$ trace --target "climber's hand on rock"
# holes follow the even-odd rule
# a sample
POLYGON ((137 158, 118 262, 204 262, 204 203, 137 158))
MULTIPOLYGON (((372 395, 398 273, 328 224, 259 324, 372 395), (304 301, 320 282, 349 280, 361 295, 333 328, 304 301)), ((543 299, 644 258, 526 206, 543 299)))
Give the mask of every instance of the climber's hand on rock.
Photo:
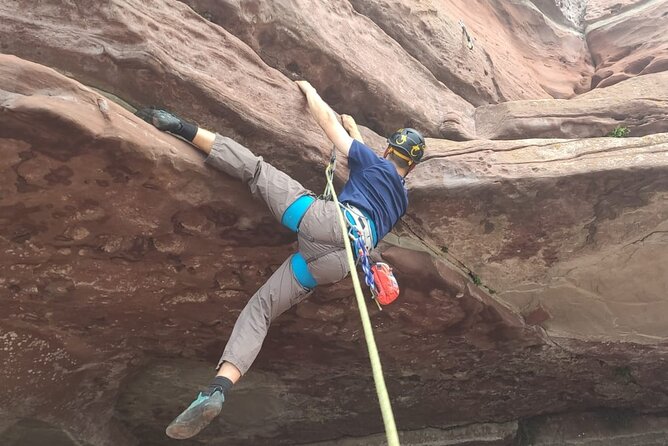
POLYGON ((166 111, 153 108, 145 108, 143 109, 137 110, 136 115, 147 122, 153 125, 160 130, 174 133, 178 133, 183 127, 182 121, 177 117, 166 111))
POLYGON ((343 114, 341 116, 341 122, 343 127, 348 133, 351 137, 363 143, 364 142, 358 127, 353 117, 349 115, 343 114))
POLYGON ((350 132, 357 129, 356 123, 353 117, 351 116, 346 114, 342 114, 341 117, 341 121, 343 126, 346 131, 350 132))
POLYGON ((295 81, 295 82, 300 89, 304 94, 308 96, 309 93, 314 92, 315 92, 315 88, 307 81, 303 80, 297 80, 299 81, 295 81))

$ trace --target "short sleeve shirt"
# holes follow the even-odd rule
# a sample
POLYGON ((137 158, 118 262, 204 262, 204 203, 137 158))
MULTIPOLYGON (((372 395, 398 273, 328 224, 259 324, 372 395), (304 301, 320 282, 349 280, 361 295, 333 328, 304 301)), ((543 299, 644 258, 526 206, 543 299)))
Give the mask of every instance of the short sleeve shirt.
POLYGON ((341 202, 348 203, 366 212, 373 220, 376 227, 378 240, 382 239, 392 228, 406 211, 408 203, 408 197, 403 178, 399 174, 393 164, 388 160, 379 156, 371 148, 354 139, 348 154, 349 178, 342 191, 339 198, 341 202))

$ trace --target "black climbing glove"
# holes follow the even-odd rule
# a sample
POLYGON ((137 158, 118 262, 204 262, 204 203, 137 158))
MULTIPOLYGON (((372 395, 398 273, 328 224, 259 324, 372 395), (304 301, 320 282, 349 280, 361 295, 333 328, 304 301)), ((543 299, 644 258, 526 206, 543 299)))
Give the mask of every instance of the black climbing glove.
POLYGON ((153 125, 160 130, 169 132, 178 135, 191 142, 197 134, 198 127, 196 125, 189 123, 166 111, 150 107, 137 110, 134 114, 147 122, 153 125))

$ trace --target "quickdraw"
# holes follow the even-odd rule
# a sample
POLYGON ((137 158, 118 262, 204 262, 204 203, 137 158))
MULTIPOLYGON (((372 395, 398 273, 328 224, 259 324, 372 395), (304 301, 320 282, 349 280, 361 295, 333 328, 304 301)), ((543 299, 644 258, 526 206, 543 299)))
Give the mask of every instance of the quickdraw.
POLYGON ((377 304, 379 309, 382 310, 380 304, 376 298, 377 296, 377 290, 371 265, 369 260, 368 253, 363 238, 357 229, 351 226, 349 230, 349 234, 355 250, 357 259, 357 263, 361 265, 364 275, 366 285, 371 289, 372 299, 377 304), (357 234, 353 234, 353 232, 357 232, 357 234))

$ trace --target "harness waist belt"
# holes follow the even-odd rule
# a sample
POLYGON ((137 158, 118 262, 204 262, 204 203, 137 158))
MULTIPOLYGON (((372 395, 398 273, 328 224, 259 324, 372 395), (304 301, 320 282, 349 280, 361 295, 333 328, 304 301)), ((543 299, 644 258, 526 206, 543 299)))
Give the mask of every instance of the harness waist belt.
POLYGON ((347 203, 341 203, 341 208, 347 220, 349 229, 356 231, 353 235, 359 234, 361 236, 368 253, 377 245, 377 235, 375 225, 372 219, 363 211, 358 208, 347 203))

